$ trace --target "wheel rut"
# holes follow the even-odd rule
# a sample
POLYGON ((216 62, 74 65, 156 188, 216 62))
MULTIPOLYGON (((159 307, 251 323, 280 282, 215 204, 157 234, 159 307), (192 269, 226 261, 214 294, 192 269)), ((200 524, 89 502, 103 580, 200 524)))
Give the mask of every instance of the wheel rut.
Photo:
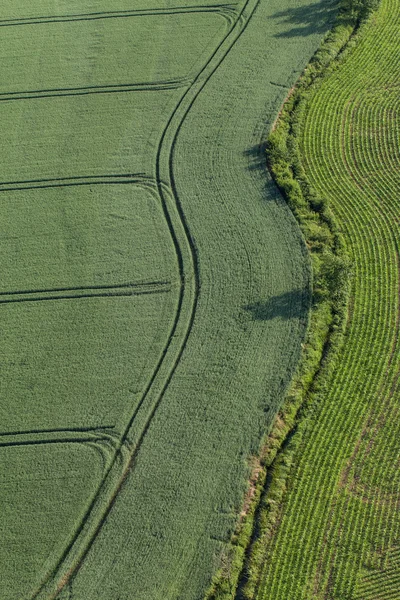
POLYGON ((113 459, 102 480, 88 510, 52 573, 44 580, 30 599, 56 598, 62 589, 72 580, 94 542, 117 498, 126 478, 133 469, 143 441, 182 356, 193 325, 200 288, 200 272, 196 246, 186 219, 182 203, 177 193, 173 170, 173 156, 175 144, 182 124, 200 93, 246 28, 260 0, 247 0, 223 39, 214 50, 209 59, 178 102, 162 133, 158 147, 155 169, 155 179, 165 218, 174 245, 179 270, 180 290, 175 319, 162 355, 145 390, 122 435, 113 459))

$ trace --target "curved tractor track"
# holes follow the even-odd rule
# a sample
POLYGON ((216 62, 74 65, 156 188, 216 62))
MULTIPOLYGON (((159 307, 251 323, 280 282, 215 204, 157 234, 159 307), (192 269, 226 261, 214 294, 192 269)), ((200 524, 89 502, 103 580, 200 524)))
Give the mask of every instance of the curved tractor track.
MULTIPOLYGON (((260 0, 247 0, 242 9, 230 23, 229 31, 213 52, 210 58, 195 78, 176 106, 162 134, 157 153, 155 170, 158 193, 161 200, 165 218, 174 246, 179 267, 180 289, 177 310, 172 328, 160 360, 156 367, 140 401, 132 414, 115 450, 115 457, 108 468, 88 511, 58 564, 56 572, 51 574, 51 579, 45 581, 32 598, 48 598, 51 588, 55 589, 55 596, 66 585, 89 550, 112 506, 128 472, 134 468, 134 461, 152 419, 161 401, 183 352, 193 324, 200 284, 197 252, 175 187, 172 163, 172 158, 175 141, 185 118, 199 93, 244 30, 257 5, 260 0), (137 430, 137 422, 141 417, 140 413, 144 413, 139 433, 137 430), (74 549, 77 543, 82 547, 78 550, 74 549), (117 484, 111 482, 117 476, 117 484), (186 316, 186 323, 182 315, 186 316)), ((225 8, 227 15, 231 15, 230 7, 217 6, 191 7, 184 12, 201 12, 205 10, 225 14, 220 8, 225 8)), ((128 14, 142 15, 144 11, 136 11, 128 14)), ((160 10, 149 14, 164 14, 164 10, 160 10)), ((154 82, 148 89, 159 84, 154 82)), ((107 18, 102 15, 92 18, 107 18)), ((171 10, 167 14, 175 14, 171 10)), ((40 22, 49 22, 44 19, 40 22)))
MULTIPOLYGON (((242 32, 259 1, 248 0, 237 15, 231 5, 220 5, 185 7, 174 10, 161 9, 118 13, 94 13, 53 18, 7 20, 0 22, 1 26, 26 25, 149 15, 203 12, 213 12, 228 17, 229 31, 214 50, 210 58, 194 79, 176 106, 162 134, 157 153, 154 183, 147 178, 121 175, 98 178, 93 177, 50 180, 7 182, 1 184, 2 191, 41 189, 57 186, 66 187, 70 186, 121 183, 144 185, 153 190, 155 184, 162 203, 165 218, 174 245, 179 267, 180 289, 176 315, 165 348, 140 401, 131 416, 121 438, 114 441, 114 458, 109 465, 85 516, 68 545, 54 572, 46 578, 31 598, 47 597, 53 588, 56 595, 64 587, 87 552, 106 517, 127 474, 134 466, 134 461, 143 439, 182 354, 193 323, 199 289, 199 269, 195 246, 176 191, 172 169, 172 153, 179 130, 196 97, 242 32), (145 414, 140 431, 136 431, 141 412, 145 414), (182 314, 187 314, 186 324, 180 325, 182 314), (76 544, 80 544, 80 550, 75 548, 76 544)), ((97 291, 94 285, 88 297, 82 289, 38 290, 14 292, 0 303, 19 302, 91 297, 156 293, 164 291, 148 284, 108 286, 104 292, 97 291), (80 291, 79 295, 61 295, 65 292, 80 291), (51 295, 52 291, 61 292, 57 296, 51 295), (126 291, 114 290, 125 287, 126 291)), ((80 88, 37 90, 21 93, 5 93, 0 95, 0 100, 20 100, 26 98, 44 98, 93 93, 105 93, 120 90, 124 91, 170 89, 175 87, 175 82, 148 82, 150 83, 114 85, 108 90, 99 86, 80 88)), ((92 438, 82 436, 65 438, 65 430, 63 438, 59 436, 55 439, 5 442, 1 445, 92 442, 92 438)), ((187 86, 187 80, 176 81, 176 87, 187 86)))

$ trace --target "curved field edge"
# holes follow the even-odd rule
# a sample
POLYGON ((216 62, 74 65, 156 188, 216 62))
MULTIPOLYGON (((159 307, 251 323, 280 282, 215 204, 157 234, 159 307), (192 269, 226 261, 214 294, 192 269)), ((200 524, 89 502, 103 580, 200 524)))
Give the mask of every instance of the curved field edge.
POLYGON ((294 87, 290 91, 265 145, 267 168, 298 221, 310 254, 313 277, 313 295, 309 326, 299 365, 282 407, 276 416, 271 431, 262 444, 260 454, 250 458, 251 474, 245 499, 235 532, 221 561, 221 565, 204 600, 253 600, 257 592, 267 547, 279 525, 282 508, 294 458, 306 431, 311 412, 307 407, 322 402, 337 363, 338 354, 343 344, 349 312, 351 265, 338 224, 326 199, 317 194, 311 185, 302 166, 297 139, 302 115, 308 98, 328 75, 348 56, 363 35, 363 25, 377 7, 379 0, 341 0, 336 22, 294 87))
MULTIPOLYGON (((337 241, 333 248, 334 260, 328 259, 325 267, 312 252, 314 279, 315 287, 322 272, 326 271, 334 325, 328 332, 321 356, 320 368, 315 373, 314 381, 299 410, 294 425, 275 462, 260 507, 253 542, 250 548, 243 578, 243 585, 237 597, 249 599, 263 597, 262 573, 269 551, 273 546, 285 505, 285 493, 293 485, 293 468, 297 462, 300 447, 307 431, 314 424, 316 407, 322 404, 330 389, 332 379, 353 313, 353 299, 350 295, 352 267, 345 248, 345 241, 325 198, 319 198, 302 166, 302 156, 298 142, 303 132, 302 128, 308 101, 328 77, 341 66, 363 39, 373 11, 378 8, 378 2, 367 2, 353 6, 349 3, 342 4, 344 9, 336 25, 307 69, 283 109, 275 131, 270 135, 267 156, 270 169, 298 218, 302 199, 306 199, 312 208, 321 213, 323 220, 329 222, 337 241), (336 266, 331 270, 329 263, 336 266), (284 171, 288 167, 290 175, 284 171)), ((315 334, 312 324, 309 334, 312 340, 315 334)))

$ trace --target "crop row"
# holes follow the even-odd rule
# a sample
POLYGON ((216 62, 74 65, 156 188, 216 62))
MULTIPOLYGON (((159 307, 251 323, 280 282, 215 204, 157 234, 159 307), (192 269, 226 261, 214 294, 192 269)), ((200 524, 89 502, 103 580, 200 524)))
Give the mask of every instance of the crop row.
POLYGON ((394 560, 386 560, 389 550, 400 543, 399 494, 399 433, 398 406, 400 334, 399 329, 399 253, 397 229, 400 212, 396 204, 399 188, 398 115, 399 45, 398 36, 400 9, 395 0, 382 0, 379 10, 364 27, 357 47, 312 94, 302 120, 299 141, 307 177, 317 192, 328 201, 340 225, 353 266, 352 289, 352 309, 349 315, 346 342, 340 357, 340 362, 324 402, 311 408, 310 431, 298 453, 290 481, 281 523, 270 549, 260 588, 259 598, 276 600, 291 597, 297 600, 315 598, 391 598, 399 595, 400 583, 394 560), (377 588, 372 585, 374 580, 386 581, 377 588))

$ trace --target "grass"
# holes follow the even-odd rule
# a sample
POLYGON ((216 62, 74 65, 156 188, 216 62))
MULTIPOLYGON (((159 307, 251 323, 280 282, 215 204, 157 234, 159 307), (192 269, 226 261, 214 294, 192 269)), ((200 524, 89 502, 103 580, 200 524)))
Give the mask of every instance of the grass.
POLYGON ((15 0, 1 3, 0 26, 3 38, 0 85, 2 230, 0 239, 3 273, 0 291, 2 388, 0 450, 6 453, 0 501, 6 508, 1 530, 7 552, 0 571, 0 597, 5 600, 69 598, 76 600, 129 598, 153 600, 197 599, 207 588, 236 523, 250 470, 248 462, 273 420, 296 365, 307 325, 310 294, 310 268, 304 242, 295 220, 260 163, 264 130, 272 125, 278 107, 331 22, 335 6, 326 2, 296 5, 250 0, 234 7, 203 3, 172 9, 153 3, 134 10, 126 0, 110 3, 34 1, 29 5, 15 0))
POLYGON ((33 90, 92 88, 127 86, 131 83, 155 86, 158 82, 179 81, 194 75, 208 53, 207 47, 214 44, 224 26, 225 19, 222 13, 208 11, 198 12, 171 12, 167 14, 155 14, 150 10, 138 14, 134 10, 123 12, 114 11, 114 18, 102 18, 98 11, 92 16, 85 14, 72 18, 27 22, 20 26, 2 27, 3 44, 7 49, 7 60, 3 61, 0 70, 1 85, 0 94, 17 93, 26 94, 33 90), (156 52, 144 53, 143 48, 150 36, 154 36, 160 47, 167 50, 163 57, 156 52), (7 76, 11 70, 13 74, 12 90, 7 76), (24 36, 23 61, 21 61, 21 40, 24 36), (48 38, 45 44, 40 43, 44 33, 48 38), (201 37, 200 32, 206 33, 206 40, 201 37))
MULTIPOLYGON (((77 517, 83 515, 87 507, 87 500, 95 491, 104 467, 101 446, 95 447, 94 438, 92 443, 55 443, 1 447, 2 460, 0 473, 2 510, 0 522, 2 541, 0 553, 2 578, 1 583, 2 594, 6 598, 26 598, 30 596, 33 582, 40 583, 32 577, 53 570, 56 556, 62 552, 74 529, 77 517)), ((10 437, 7 441, 16 440, 10 437)))
MULTIPOLYGON (((266 145, 268 170, 281 190, 303 233, 311 260, 313 275, 313 293, 309 325, 305 342, 302 346, 302 357, 284 402, 277 414, 270 432, 266 437, 252 471, 251 484, 244 511, 231 540, 230 550, 223 567, 217 572, 206 599, 249 599, 254 597, 265 558, 265 547, 270 541, 276 527, 295 449, 302 434, 304 415, 310 397, 321 399, 326 392, 326 383, 335 366, 335 358, 343 342, 344 323, 347 312, 349 273, 350 264, 336 220, 326 201, 311 188, 302 168, 298 145, 294 132, 299 121, 297 117, 303 94, 308 93, 310 71, 316 74, 323 73, 327 57, 335 56, 348 41, 357 23, 358 13, 352 15, 351 7, 341 5, 334 27, 314 56, 296 88, 290 91, 284 107, 275 121, 266 145)), ((253 311, 269 313, 274 307, 253 305, 253 311)), ((278 305, 284 308, 289 295, 283 295, 278 305)))
MULTIPOLYGON (((334 370, 324 379, 325 395, 312 395, 289 445, 283 452, 275 478, 283 475, 283 504, 273 515, 272 533, 266 541, 263 568, 256 584, 255 598, 353 599, 392 598, 398 595, 399 492, 397 463, 398 453, 397 387, 398 383, 398 249, 396 233, 398 188, 398 127, 396 107, 398 76, 398 7, 389 0, 384 0, 339 56, 307 92, 307 71, 301 84, 296 110, 289 109, 289 119, 293 124, 292 135, 301 157, 300 176, 329 207, 341 229, 346 250, 351 258, 353 272, 345 341, 337 357, 334 370)), ((274 498, 267 494, 266 520, 274 498)))

